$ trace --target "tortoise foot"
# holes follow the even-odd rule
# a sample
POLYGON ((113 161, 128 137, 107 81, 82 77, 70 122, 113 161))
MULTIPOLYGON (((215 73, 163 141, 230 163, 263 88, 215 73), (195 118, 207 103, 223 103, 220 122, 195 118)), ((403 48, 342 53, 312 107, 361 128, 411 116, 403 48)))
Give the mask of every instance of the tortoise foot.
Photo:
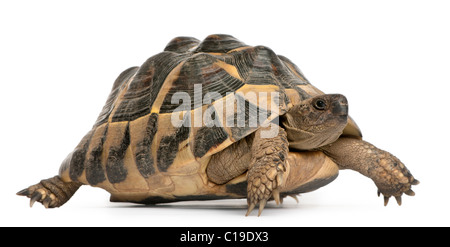
POLYGON ((27 196, 30 200, 30 207, 32 207, 36 201, 39 202, 45 206, 45 208, 52 208, 59 207, 66 203, 78 189, 81 185, 81 183, 75 182, 63 182, 58 175, 51 178, 39 181, 40 183, 31 186, 16 193, 21 196, 27 196))
POLYGON ((277 205, 281 203, 279 187, 281 186, 282 182, 282 177, 285 167, 283 163, 275 164, 262 166, 258 166, 250 170, 248 176, 247 196, 248 210, 246 216, 250 214, 257 205, 259 205, 259 209, 258 216, 260 216, 268 200, 272 198, 276 201, 277 205))
POLYGON ((415 195, 414 191, 410 188, 414 185, 418 185, 419 181, 413 177, 413 176, 403 163, 397 158, 393 155, 388 152, 379 150, 378 159, 378 166, 371 171, 375 183, 378 188, 378 195, 379 197, 382 193, 384 197, 384 206, 387 206, 389 199, 393 196, 396 200, 399 207, 402 203, 401 195, 405 194, 411 196, 415 195))

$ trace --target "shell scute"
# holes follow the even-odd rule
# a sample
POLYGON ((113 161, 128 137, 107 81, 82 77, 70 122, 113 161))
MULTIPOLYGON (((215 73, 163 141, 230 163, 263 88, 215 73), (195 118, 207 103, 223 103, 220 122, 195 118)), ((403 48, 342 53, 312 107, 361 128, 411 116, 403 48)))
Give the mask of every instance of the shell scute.
POLYGON ((114 114, 112 118, 112 122, 125 121, 131 121, 150 113, 151 108, 168 74, 180 63, 187 57, 187 54, 179 54, 171 52, 163 52, 148 59, 140 68, 136 73, 133 79, 129 84, 128 87, 116 107, 114 114))
POLYGON ((185 104, 185 102, 181 102, 177 104, 172 103, 173 95, 182 92, 187 93, 190 100, 190 109, 194 109, 203 105, 203 102, 207 102, 212 103, 214 100, 210 98, 213 93, 218 94, 223 98, 227 92, 233 92, 243 86, 244 82, 229 74, 225 68, 220 63, 221 61, 215 56, 203 53, 194 55, 185 61, 176 80, 172 84, 170 90, 168 91, 160 108, 160 113, 170 113, 180 108, 181 103, 185 104), (200 100, 201 104, 196 103, 196 100, 200 100))
POLYGON ((198 46, 195 52, 199 52, 222 53, 226 53, 232 50, 246 46, 246 44, 240 41, 234 37, 230 35, 220 34, 212 34, 214 35, 210 35, 203 40, 198 46))
POLYGON ((197 46, 201 42, 197 39, 192 37, 181 36, 173 39, 168 43, 164 50, 165 51, 170 51, 178 53, 184 53, 197 46))
POLYGON ((120 92, 122 92, 127 85, 128 80, 134 75, 139 68, 140 67, 131 67, 120 74, 114 83, 113 87, 109 96, 101 112, 94 125, 94 128, 107 122, 109 117, 113 110, 116 102, 115 102, 119 96, 120 92))

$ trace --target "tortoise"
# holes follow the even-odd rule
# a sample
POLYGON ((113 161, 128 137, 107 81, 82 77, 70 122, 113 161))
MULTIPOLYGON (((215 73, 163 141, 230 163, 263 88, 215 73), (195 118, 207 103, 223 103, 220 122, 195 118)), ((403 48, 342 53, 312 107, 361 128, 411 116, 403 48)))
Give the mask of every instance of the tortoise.
POLYGON ((230 35, 216 34, 206 37, 203 41, 190 37, 177 37, 171 40, 162 52, 151 57, 139 67, 132 67, 122 72, 115 81, 108 99, 93 127, 62 163, 58 175, 42 181, 16 193, 31 198, 30 207, 38 200, 47 208, 59 207, 68 201, 81 185, 89 185, 102 188, 111 193, 110 201, 152 204, 191 200, 210 200, 236 198, 247 198, 248 207, 247 216, 259 205, 259 216, 268 200, 275 200, 278 205, 285 197, 313 191, 333 181, 338 175, 339 169, 352 169, 372 179, 378 188, 378 196, 383 193, 385 206, 393 195, 400 206, 402 194, 414 195, 411 186, 419 183, 401 161, 393 155, 363 140, 361 132, 354 120, 348 115, 348 102, 344 95, 336 94, 325 94, 311 84, 297 66, 287 58, 264 46, 249 46, 230 35))

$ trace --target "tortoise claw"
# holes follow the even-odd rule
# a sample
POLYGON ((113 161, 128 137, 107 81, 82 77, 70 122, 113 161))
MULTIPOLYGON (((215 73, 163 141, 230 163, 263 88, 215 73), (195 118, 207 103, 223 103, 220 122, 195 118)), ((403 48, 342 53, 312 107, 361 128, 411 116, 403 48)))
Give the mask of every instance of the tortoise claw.
POLYGON ((245 216, 247 216, 252 212, 256 205, 253 203, 252 204, 248 206, 248 210, 245 216))
POLYGON ((279 204, 283 202, 282 201, 280 198, 280 193, 278 189, 274 189, 276 190, 273 190, 272 195, 277 205, 281 205, 279 204))
POLYGON ((389 198, 389 196, 384 196, 384 206, 387 206, 389 201, 390 196, 389 198))
POLYGON ((259 202, 259 206, 258 217, 260 216, 267 202, 268 201, 264 199, 259 202))
MULTIPOLYGON (((260 216, 267 202, 268 201, 264 199, 260 201, 259 202, 259 206, 258 217, 260 216)), ((251 215, 250 214, 256 206, 257 205, 253 203, 248 206, 248 210, 245 216, 251 215)))
POLYGON ((42 198, 42 194, 39 192, 37 191, 33 193, 30 200, 30 207, 32 207, 36 201, 40 201, 42 198))
POLYGON ((44 206, 44 207, 48 209, 49 208, 51 208, 52 204, 53 200, 54 202, 54 197, 51 193, 51 195, 46 197, 42 202, 42 203, 44 206))
POLYGON ((299 200, 297 196, 295 195, 288 195, 291 197, 298 203, 299 203, 299 200))
POLYGON ((398 205, 401 206, 402 202, 401 196, 395 196, 395 198, 397 202, 398 205))
POLYGON ((29 195, 29 191, 27 187, 26 189, 24 189, 16 193, 16 195, 23 196, 28 196, 29 195))
POLYGON ((404 193, 409 196, 415 196, 415 192, 414 191, 410 189, 411 190, 409 190, 405 192, 404 193))

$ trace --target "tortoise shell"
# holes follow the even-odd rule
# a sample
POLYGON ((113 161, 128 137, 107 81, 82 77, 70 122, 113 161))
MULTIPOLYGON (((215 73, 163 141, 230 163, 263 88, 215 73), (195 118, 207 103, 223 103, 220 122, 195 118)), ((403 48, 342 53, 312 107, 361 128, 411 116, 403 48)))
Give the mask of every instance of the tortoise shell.
MULTIPOLYGON (((202 41, 189 37, 177 37, 170 41, 162 52, 151 57, 139 67, 132 67, 121 73, 114 83, 112 90, 92 130, 87 133, 72 153, 63 162, 59 172, 63 181, 75 181, 104 188, 112 194, 112 201, 154 202, 171 201, 182 197, 209 194, 217 197, 229 195, 230 191, 219 191, 207 178, 205 170, 211 156, 254 132, 262 125, 276 120, 298 102, 312 96, 323 94, 320 90, 311 85, 299 69, 286 57, 275 54, 270 48, 263 46, 249 46, 229 35, 211 35, 202 41), (239 125, 236 119, 243 116, 239 125)), ((343 134, 361 136, 357 125, 349 117, 349 123, 343 134)), ((237 184, 243 179, 238 179, 229 183, 237 184)))

